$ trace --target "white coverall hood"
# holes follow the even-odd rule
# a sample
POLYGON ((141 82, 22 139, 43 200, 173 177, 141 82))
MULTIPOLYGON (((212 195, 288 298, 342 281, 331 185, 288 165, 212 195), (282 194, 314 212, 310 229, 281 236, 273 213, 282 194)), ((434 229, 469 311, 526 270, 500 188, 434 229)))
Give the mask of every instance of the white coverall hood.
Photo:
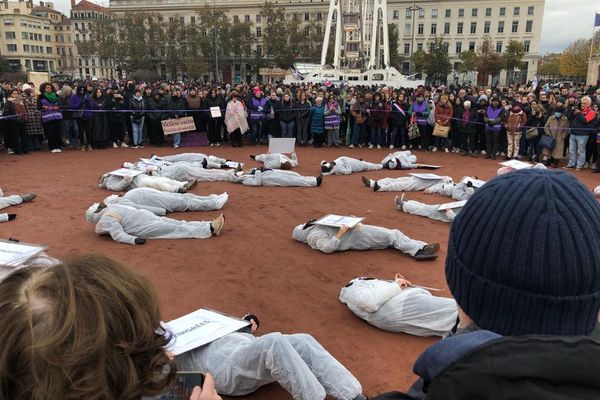
POLYGON ((98 218, 100 213, 97 213, 98 208, 100 204, 101 203, 94 203, 86 212, 85 216, 88 223, 95 223, 97 218, 98 218))
POLYGON ((394 158, 388 161, 388 168, 393 170, 394 168, 395 170, 400 163, 401 162, 397 159, 399 158, 394 158))
POLYGON ((313 227, 309 227, 305 229, 304 228, 305 224, 301 224, 301 225, 296 226, 293 231, 292 238, 297 241, 304 242, 306 242, 307 238, 313 227))
POLYGON ((120 199, 120 196, 118 195, 110 195, 104 199, 104 203, 107 205, 111 205, 117 203, 118 199, 120 199))

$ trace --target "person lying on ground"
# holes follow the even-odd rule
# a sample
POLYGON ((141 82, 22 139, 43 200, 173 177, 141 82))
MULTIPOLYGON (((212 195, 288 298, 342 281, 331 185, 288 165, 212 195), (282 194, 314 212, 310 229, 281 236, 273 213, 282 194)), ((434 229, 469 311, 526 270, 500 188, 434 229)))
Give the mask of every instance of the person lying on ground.
POLYGON ((367 162, 362 160, 344 156, 342 156, 330 162, 321 161, 321 172, 325 175, 348 175, 353 173, 366 171, 369 170, 382 170, 384 165, 367 162))
POLYGON ((359 224, 352 228, 344 225, 339 228, 317 225, 312 221, 294 227, 292 235, 293 239, 299 242, 308 244, 312 248, 325 253, 331 253, 339 251, 356 250, 369 250, 393 248, 411 256, 418 261, 425 260, 432 260, 438 257, 439 243, 430 244, 410 238, 397 229, 389 229, 371 225, 359 224))
POLYGON ((298 161, 296 153, 292 153, 290 158, 286 154, 278 153, 265 153, 267 154, 251 155, 249 157, 259 162, 264 164, 264 168, 273 169, 278 169, 289 170, 293 168, 298 167, 298 161))
MULTIPOLYGON (((30 193, 22 195, 16 195, 4 196, 2 189, 0 187, 0 210, 14 205, 18 205, 24 202, 29 202, 33 201, 36 197, 36 193, 30 193)), ((0 213, 0 223, 15 220, 18 214, 12 213, 0 213)))
POLYGON ((458 308, 455 299, 434 296, 427 290, 417 287, 411 287, 412 283, 399 274, 395 274, 395 280, 382 280, 362 277, 353 279, 340 290, 339 300, 349 308, 355 315, 380 329, 393 332, 401 332, 418 336, 442 336, 450 331, 457 321, 458 308))
POLYGON ((205 182, 224 181, 228 182, 233 181, 234 173, 238 170, 212 169, 206 169, 199 165, 186 162, 178 162, 171 164, 158 167, 152 169, 151 174, 154 176, 159 176, 181 181, 200 181, 205 182))
POLYGON ((441 210, 438 209, 441 204, 430 205, 412 200, 407 200, 405 194, 400 195, 402 196, 395 196, 394 202, 398 210, 409 214, 421 216, 443 222, 451 223, 463 207, 460 207, 451 209, 441 210))
POLYGON ((477 190, 454 221, 451 227, 445 269, 447 284, 459 307, 459 323, 457 334, 440 341, 423 352, 414 364, 413 370, 420 378, 409 391, 409 396, 397 393, 374 399, 478 399, 499 400, 508 398, 558 400, 567 399, 590 400, 600 398, 600 382, 596 371, 600 371, 600 248, 596 245, 600 240, 600 205, 588 189, 572 175, 561 171, 530 169, 512 172, 493 179, 477 190))
POLYGON ((243 317, 251 322, 251 328, 229 334, 213 342, 175 357, 178 368, 191 371, 210 372, 215 376, 215 389, 220 394, 230 396, 242 396, 247 395, 270 383, 277 382, 297 400, 322 400, 327 397, 342 400, 366 400, 359 382, 347 369, 330 354, 309 334, 284 334, 277 332, 257 336, 253 334, 259 327, 258 318, 252 314, 243 317))
POLYGON ((381 162, 384 168, 392 170, 400 170, 411 169, 416 168, 417 157, 414 155, 412 155, 410 151, 399 151, 392 153, 388 154, 381 162))
POLYGON ((304 176, 292 171, 288 171, 275 169, 258 168, 254 168, 246 172, 240 171, 236 172, 233 181, 235 183, 240 183, 247 186, 289 187, 319 187, 322 183, 323 175, 315 177, 309 176, 304 176))
POLYGON ((189 193, 185 194, 164 192, 150 188, 137 188, 129 191, 122 195, 110 195, 102 202, 106 205, 121 205, 128 206, 139 209, 144 209, 149 211, 156 215, 163 216, 170 212, 199 211, 209 211, 221 209, 228 200, 228 193, 223 193, 219 195, 213 194, 206 196, 200 196, 189 193))
POLYGON ((425 179, 413 175, 397 178, 385 178, 377 180, 369 179, 366 175, 361 178, 364 185, 365 186, 379 192, 390 191, 398 191, 402 192, 417 191, 422 191, 428 189, 433 193, 441 190, 444 185, 454 184, 453 183, 452 177, 442 176, 438 179, 425 179))
MULTIPOLYGON (((503 175, 512 172, 518 171, 519 170, 508 166, 501 166, 497 171, 497 176, 503 175)), ((536 169, 543 170, 548 169, 544 164, 540 163, 537 163, 528 169, 536 169)))
MULTIPOLYGON (((166 393, 176 381, 177 367, 165 352, 170 340, 162 326, 157 295, 150 281, 136 272, 102 256, 86 255, 64 262, 42 267, 35 263, 13 271, 0 282, 0 340, 4 349, 0 356, 0 400, 32 400, 55 399, 68 400, 91 399, 107 400, 120 399, 139 399, 166 393)), ((190 400, 222 400, 215 391, 213 377, 208 373, 202 388, 195 387, 190 400)))
POLYGON ((444 196, 449 197, 457 201, 466 200, 472 196, 476 189, 473 183, 472 178, 468 177, 464 177, 460 182, 456 183, 445 183, 441 185, 435 185, 428 188, 423 191, 423 193, 428 194, 438 194, 444 196))
POLYGON ((182 153, 177 155, 160 156, 153 154, 150 159, 160 161, 164 161, 172 163, 181 162, 196 163, 203 166, 205 168, 218 169, 223 168, 227 168, 226 163, 231 161, 217 156, 211 155, 206 155, 202 153, 182 153))
POLYGON ((139 188, 151 188, 165 192, 178 193, 185 193, 195 187, 197 183, 195 180, 189 181, 181 181, 159 176, 150 176, 146 174, 142 174, 131 177, 132 176, 123 176, 107 173, 99 177, 98 186, 112 191, 119 192, 139 188))
POLYGON ((182 221, 158 216, 149 211, 120 205, 106 205, 102 203, 95 203, 86 211, 86 219, 88 223, 96 225, 95 230, 98 235, 110 235, 113 240, 121 243, 143 245, 147 239, 182 239, 189 238, 204 239, 220 235, 224 225, 224 217, 221 213, 214 221, 182 221))

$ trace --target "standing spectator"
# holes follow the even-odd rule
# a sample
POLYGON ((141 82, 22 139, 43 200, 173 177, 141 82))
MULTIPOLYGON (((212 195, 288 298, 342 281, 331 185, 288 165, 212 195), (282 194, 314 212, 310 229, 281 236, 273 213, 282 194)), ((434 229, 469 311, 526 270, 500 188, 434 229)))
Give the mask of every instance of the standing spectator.
POLYGON ((275 111, 277 105, 278 99, 275 90, 272 90, 268 99, 265 106, 265 121, 266 129, 265 127, 266 134, 269 139, 272 137, 279 137, 280 127, 278 115, 275 111))
MULTIPOLYGON (((451 122, 451 137, 452 151, 458 154, 461 150, 461 147, 463 143, 462 132, 459 128, 459 124, 463 114, 464 110, 463 100, 458 96, 454 96, 449 96, 449 101, 453 107, 453 118, 451 122)), ((461 90, 464 92, 464 89, 461 90)))
POLYGON ((335 146, 336 148, 340 148, 340 137, 339 130, 341 123, 341 107, 335 98, 334 94, 330 94, 328 101, 325 107, 324 114, 324 125, 327 132, 327 147, 335 146))
POLYGON ((556 108, 552 115, 547 121, 544 128, 545 134, 554 139, 555 139, 555 145, 554 149, 545 148, 542 150, 543 154, 546 158, 546 165, 558 166, 560 160, 564 158, 564 140, 569 134, 569 123, 564 111, 564 107, 561 106, 556 108))
POLYGON ((307 96, 305 92, 301 92, 299 99, 295 106, 297 110, 297 139, 301 147, 307 146, 308 138, 308 127, 310 116, 311 103, 307 100, 307 96))
POLYGON ((354 122, 353 127, 351 142, 348 148, 353 148, 356 146, 362 148, 364 140, 366 123, 368 118, 368 109, 366 100, 363 94, 359 94, 358 99, 351 108, 351 114, 354 122))
POLYGON ((368 124, 371 130, 369 148, 377 147, 377 149, 381 149, 381 145, 385 145, 385 128, 387 125, 387 115, 389 110, 388 105, 382 98, 380 93, 376 92, 373 96, 372 102, 370 104, 368 110, 369 117, 368 124))
POLYGON ((595 129, 594 125, 596 116, 591 106, 591 98, 585 95, 581 100, 581 104, 580 108, 576 107, 572 108, 568 117, 571 122, 569 145, 569 160, 568 164, 565 168, 571 169, 575 167, 577 172, 581 171, 585 162, 585 158, 586 144, 589 137, 589 131, 595 129))
POLYGON ((281 135, 281 137, 286 138, 292 138, 296 136, 294 128, 295 126, 296 115, 295 106, 292 102, 289 93, 284 93, 282 100, 275 103, 275 107, 276 115, 279 120, 281 135))
MULTIPOLYGON (((186 115, 184 110, 186 109, 185 99, 181 96, 181 91, 179 88, 175 88, 172 93, 168 106, 169 111, 169 118, 173 118, 176 119, 184 117, 186 115)), ((174 133, 173 136, 173 148, 180 148, 181 138, 181 133, 174 133)))
POLYGON ((500 133, 504 120, 504 109, 501 105, 497 96, 493 96, 484 116, 486 139, 486 147, 487 153, 485 156, 486 159, 496 159, 496 155, 499 150, 499 139, 500 133))
POLYGON ((400 93, 398 94, 394 93, 391 100, 390 111, 388 119, 388 123, 391 127, 391 131, 389 148, 392 149, 397 146, 402 146, 402 150, 406 149, 406 133, 408 117, 407 113, 409 106, 405 99, 404 93, 400 93))
MULTIPOLYGON (((128 80, 125 85, 123 93, 124 102, 127 108, 131 102, 131 100, 134 95, 136 90, 136 86, 134 81, 128 80)), ((133 130, 131 117, 133 113, 124 113, 123 120, 124 118, 125 129, 128 135, 129 142, 132 147, 134 142, 133 137, 133 130)))
POLYGON ((21 97, 16 89, 11 89, 8 93, 8 98, 3 107, 3 116, 6 117, 5 122, 5 141, 11 144, 13 153, 18 155, 29 154, 25 126, 28 114, 21 97))
MULTIPOLYGON (((212 114, 208 121, 208 134, 209 146, 220 146, 222 138, 221 137, 221 123, 222 117, 213 117, 212 114)), ((217 93, 217 89, 212 88, 209 95, 205 100, 205 107, 209 109, 217 106, 222 114, 225 110, 224 101, 221 96, 217 93)))
POLYGON ((133 141, 131 142, 132 148, 143 148, 142 142, 143 130, 144 123, 145 117, 144 113, 145 107, 145 102, 142 96, 142 92, 138 89, 136 89, 133 96, 131 98, 129 104, 129 109, 132 110, 130 118, 132 127, 132 135, 133 141))
POLYGON ((427 119, 429 115, 430 111, 429 104, 424 98, 423 93, 419 91, 416 95, 415 100, 411 106, 408 113, 410 117, 414 114, 416 117, 416 122, 419 129, 420 135, 420 142, 421 144, 417 147, 420 149, 428 149, 429 144, 429 140, 427 134, 427 119))
MULTIPOLYGON (((450 129, 453 114, 453 110, 452 106, 449 102, 449 97, 445 94, 441 96, 439 101, 435 108, 435 123, 443 127, 450 129)), ((447 154, 449 152, 448 145, 448 137, 444 138, 440 137, 435 137, 433 151, 444 149, 447 154)))
POLYGON ((195 127, 197 132, 205 132, 206 128, 205 127, 206 123, 202 116, 203 112, 199 110, 203 109, 203 103, 202 98, 198 92, 196 87, 191 87, 188 93, 185 97, 186 108, 191 115, 194 120, 195 127))
POLYGON ((73 113, 71 109, 70 99, 73 94, 73 90, 70 86, 66 85, 60 89, 58 100, 59 105, 63 118, 61 122, 61 136, 64 141, 68 142, 70 148, 74 150, 78 137, 78 129, 76 121, 73 118, 73 113))
POLYGON ((105 112, 105 96, 104 91, 99 87, 97 87, 93 90, 90 102, 92 114, 91 127, 91 143, 93 148, 104 149, 108 146, 109 140, 108 118, 105 112))
POLYGON ((49 150, 53 153, 60 153, 63 151, 60 148, 62 144, 60 133, 60 122, 62 119, 62 115, 59 110, 58 99, 57 93, 51 83, 45 82, 40 87, 40 94, 38 102, 38 108, 41 112, 42 118, 42 124, 45 136, 48 141, 49 150))
POLYGON ((124 148, 129 147, 124 141, 126 125, 125 124, 125 119, 126 113, 123 112, 126 108, 125 100, 122 94, 116 89, 112 94, 112 96, 106 99, 105 108, 108 111, 107 118, 108 129, 113 148, 124 147, 124 148))
POLYGON ((263 98, 260 88, 255 87, 251 98, 248 102, 249 118, 250 122, 251 134, 251 144, 257 145, 261 142, 262 130, 262 126, 265 116, 266 99, 263 98))
POLYGON ((478 112, 472 105, 471 101, 465 100, 463 104, 463 112, 460 118, 459 125, 463 142, 463 156, 471 155, 474 158, 478 157, 476 124, 478 116, 478 112))
POLYGON ((344 145, 350 145, 353 127, 353 119, 351 113, 351 108, 356 101, 352 91, 349 91, 346 95, 341 105, 342 109, 342 116, 341 135, 344 141, 344 145))
POLYGON ((152 97, 147 101, 148 119, 148 135, 150 143, 155 146, 162 147, 164 144, 164 135, 162 125, 162 121, 164 118, 164 111, 167 107, 167 103, 162 96, 159 90, 154 90, 152 97))
POLYGON ((530 161, 537 162, 541 153, 539 146, 540 137, 543 132, 543 127, 546 119, 543 107, 535 100, 530 100, 530 109, 527 121, 527 132, 531 132, 536 133, 533 137, 527 138, 528 144, 527 150, 530 161))
POLYGON ((245 105, 238 99, 238 93, 234 90, 230 96, 231 98, 227 105, 225 117, 225 124, 230 136, 232 147, 242 147, 242 135, 246 133, 249 129, 247 121, 245 105))
POLYGON ((91 128, 91 121, 92 115, 91 110, 90 95, 87 91, 85 85, 79 85, 76 92, 70 96, 70 108, 73 110, 72 115, 73 120, 77 125, 79 137, 79 141, 81 146, 81 151, 85 151, 86 147, 90 151, 92 151, 91 128))
POLYGON ((41 145, 44 133, 41 120, 41 113, 37 106, 38 99, 34 92, 34 87, 28 83, 23 85, 22 101, 27 111, 27 119, 25 123, 25 128, 27 136, 28 149, 31 151, 34 150, 41 150, 41 145))
POLYGON ((310 121, 311 133, 313 136, 313 144, 315 148, 322 147, 324 140, 324 113, 323 98, 318 96, 315 100, 315 105, 311 107, 310 116, 310 121))
POLYGON ((509 112, 506 123, 506 129, 508 148, 506 156, 506 160, 520 157, 519 156, 519 151, 522 128, 527 122, 527 116, 523 111, 519 102, 515 102, 509 112))

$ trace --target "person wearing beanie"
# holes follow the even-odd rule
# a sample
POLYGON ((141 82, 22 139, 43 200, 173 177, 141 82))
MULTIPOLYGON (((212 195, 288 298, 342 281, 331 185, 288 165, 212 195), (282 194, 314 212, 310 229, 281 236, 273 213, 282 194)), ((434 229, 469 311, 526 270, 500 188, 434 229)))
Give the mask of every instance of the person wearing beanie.
POLYGON ((600 246, 600 205, 589 190, 573 176, 560 171, 530 169, 512 172, 493 179, 476 192, 454 220, 450 232, 445 270, 448 286, 459 307, 459 325, 456 334, 430 347, 416 361, 413 370, 420 378, 408 393, 416 399, 538 399, 551 400, 600 398, 600 381, 597 374, 600 369, 600 246))
POLYGON ((505 110, 501 105, 498 97, 495 96, 491 98, 489 108, 488 106, 484 115, 483 119, 485 123, 486 141, 486 158, 496 159, 496 153, 499 152, 499 142, 500 134, 505 118, 505 110))
POLYGON ((478 157, 476 127, 475 122, 477 118, 477 110, 472 107, 471 101, 465 100, 463 104, 463 108, 462 112, 459 116, 460 119, 457 124, 461 134, 462 140, 463 156, 470 155, 475 158, 478 157))
POLYGON ((563 159, 565 140, 569 135, 569 124, 564 107, 561 106, 556 108, 552 114, 548 119, 544 127, 544 134, 554 139, 554 148, 542 147, 543 161, 547 166, 557 167, 561 159, 563 159))

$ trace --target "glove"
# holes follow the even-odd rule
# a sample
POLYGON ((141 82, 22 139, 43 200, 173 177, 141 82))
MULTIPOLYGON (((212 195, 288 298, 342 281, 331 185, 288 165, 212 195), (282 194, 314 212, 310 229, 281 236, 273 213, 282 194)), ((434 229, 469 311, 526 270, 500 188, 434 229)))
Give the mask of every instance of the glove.
POLYGON ((136 238, 134 243, 137 245, 142 245, 146 243, 146 239, 138 238, 136 238))

